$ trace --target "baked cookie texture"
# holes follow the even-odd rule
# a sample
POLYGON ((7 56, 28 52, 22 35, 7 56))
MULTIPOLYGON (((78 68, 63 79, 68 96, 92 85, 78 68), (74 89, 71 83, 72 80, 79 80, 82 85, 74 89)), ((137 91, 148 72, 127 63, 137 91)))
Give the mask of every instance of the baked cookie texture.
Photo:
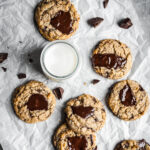
POLYGON ((76 133, 72 130, 68 128, 66 124, 64 124, 60 126, 56 132, 54 136, 54 145, 58 150, 75 149, 93 150, 96 150, 96 138, 95 134, 85 135, 83 135, 76 133))
POLYGON ((78 29, 79 23, 80 18, 74 6, 70 1, 71 0, 42 0, 37 6, 35 12, 35 20, 37 24, 39 31, 43 37, 50 41, 59 40, 64 40, 70 38, 76 31, 78 29), (61 24, 62 22, 62 28, 65 29, 69 29, 71 26, 71 31, 67 33, 64 33, 56 28, 58 27, 59 28, 61 24), (52 19, 56 17, 58 17, 58 19, 59 20, 55 21, 52 22, 52 19), (60 15, 64 17, 61 21, 60 24, 58 21, 60 21, 60 15), (70 24, 68 24, 69 19, 71 19, 71 20, 70 24), (54 27, 53 22, 56 24, 56 27, 54 27), (66 25, 68 25, 68 27, 63 27, 66 25), (68 12, 68 14, 63 13, 65 12, 68 12), (67 17, 68 19, 68 20, 66 19, 67 17), (66 15, 68 16, 65 16, 66 15))
POLYGON ((93 52, 92 57, 92 65, 96 73, 106 78, 113 79, 119 79, 125 76, 130 70, 132 66, 132 58, 130 50, 127 45, 117 40, 110 39, 107 39, 100 41, 100 43, 93 52))
POLYGON ((145 90, 141 87, 142 86, 135 81, 131 80, 123 80, 125 81, 121 81, 115 84, 111 91, 110 95, 108 99, 108 104, 110 108, 114 114, 115 115, 121 119, 128 121, 133 120, 135 120, 139 118, 143 115, 144 115, 147 110, 149 106, 149 100, 148 95, 145 90))
POLYGON ((55 105, 56 102, 55 97, 51 90, 41 82, 37 81, 31 81, 26 84, 21 86, 15 90, 13 99, 13 103, 14 109, 18 117, 22 120, 28 123, 34 123, 48 119, 48 118, 52 113, 54 109, 55 105))
POLYGON ((114 150, 150 150, 150 145, 143 139, 141 140, 124 140, 118 144, 116 146, 114 150))
POLYGON ((102 103, 96 98, 90 95, 84 94, 76 98, 70 100, 67 104, 65 109, 66 117, 67 115, 66 119, 68 126, 75 132, 81 134, 91 134, 99 130, 104 126, 106 118, 106 113, 102 103))

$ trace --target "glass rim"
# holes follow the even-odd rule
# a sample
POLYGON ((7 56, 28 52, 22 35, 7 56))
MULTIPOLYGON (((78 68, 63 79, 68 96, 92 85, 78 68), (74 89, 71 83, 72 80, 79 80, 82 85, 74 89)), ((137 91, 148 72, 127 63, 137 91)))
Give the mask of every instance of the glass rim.
POLYGON ((78 52, 77 51, 75 46, 74 46, 69 42, 67 42, 62 40, 59 40, 52 42, 46 45, 43 49, 40 57, 40 61, 41 63, 42 69, 45 69, 42 71, 46 72, 47 75, 52 77, 53 78, 59 79, 63 79, 71 77, 77 70, 79 65, 79 61, 80 61, 78 52), (50 47, 55 44, 57 44, 58 43, 63 43, 68 45, 72 47, 75 53, 77 58, 77 62, 75 67, 72 72, 68 74, 63 76, 59 76, 54 74, 49 71, 48 70, 45 65, 44 61, 44 57, 48 47, 50 47))

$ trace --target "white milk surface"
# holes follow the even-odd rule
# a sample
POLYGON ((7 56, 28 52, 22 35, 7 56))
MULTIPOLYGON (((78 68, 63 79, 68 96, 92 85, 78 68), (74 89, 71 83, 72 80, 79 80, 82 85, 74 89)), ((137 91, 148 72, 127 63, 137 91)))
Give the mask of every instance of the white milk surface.
POLYGON ((68 44, 64 43, 56 43, 54 44, 49 46, 45 52, 44 57, 44 64, 49 73, 51 73, 53 75, 61 77, 62 76, 66 76, 72 73, 75 69, 77 65, 77 55, 73 47, 68 44))

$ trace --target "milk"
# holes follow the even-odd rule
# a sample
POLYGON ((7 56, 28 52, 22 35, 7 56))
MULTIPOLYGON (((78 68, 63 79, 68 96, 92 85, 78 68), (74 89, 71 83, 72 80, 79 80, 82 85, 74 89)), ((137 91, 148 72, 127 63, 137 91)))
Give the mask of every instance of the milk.
POLYGON ((71 74, 75 71, 78 64, 78 56, 75 50, 70 44, 62 42, 57 42, 53 44, 48 46, 45 51, 43 55, 43 63, 46 69, 50 74, 54 76, 61 77, 67 76, 71 74))

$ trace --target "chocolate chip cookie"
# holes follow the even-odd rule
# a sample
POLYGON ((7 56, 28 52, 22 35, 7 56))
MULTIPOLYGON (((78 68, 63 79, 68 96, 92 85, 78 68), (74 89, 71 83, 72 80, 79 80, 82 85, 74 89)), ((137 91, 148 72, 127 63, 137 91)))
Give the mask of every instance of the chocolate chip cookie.
POLYGON ((149 100, 148 95, 145 90, 141 87, 142 86, 135 81, 131 80, 123 80, 125 81, 121 81, 114 85, 113 89, 112 89, 108 100, 108 104, 113 113, 121 119, 128 121, 133 120, 135 120, 139 118, 143 115, 144 115, 149 105, 149 100))
POLYGON ((117 40, 109 39, 104 40, 100 41, 100 43, 93 52, 92 57, 92 65, 96 73, 106 78, 115 79, 119 79, 126 75, 130 70, 132 66, 132 58, 130 50, 126 44, 124 44, 117 40))
POLYGON ((96 150, 96 138, 95 134, 85 135, 83 135, 76 133, 73 131, 69 129, 68 128, 66 124, 63 124, 56 132, 55 136, 54 137, 54 144, 58 150, 67 150, 65 149, 74 150, 96 150))
POLYGON ((57 40, 63 40, 67 39, 73 35, 78 28, 80 18, 74 6, 70 1, 71 0, 42 0, 38 5, 35 12, 35 20, 37 24, 39 30, 42 36, 48 40, 52 41, 57 40))
POLYGON ((56 101, 55 102, 55 97, 51 90, 46 86, 42 83, 38 81, 31 81, 26 84, 21 86, 15 90, 13 101, 13 103, 14 109, 18 117, 22 120, 28 123, 35 123, 37 122, 46 120, 52 113, 54 109, 56 101))
POLYGON ((150 145, 143 139, 141 140, 124 140, 118 144, 117 145, 114 150, 150 150, 150 145))
POLYGON ((106 118, 106 113, 104 108, 101 102, 96 98, 92 96, 85 94, 82 95, 69 101, 65 109, 65 112, 67 116, 66 120, 70 128, 74 131, 81 134, 90 134, 99 130, 104 126, 106 118))

